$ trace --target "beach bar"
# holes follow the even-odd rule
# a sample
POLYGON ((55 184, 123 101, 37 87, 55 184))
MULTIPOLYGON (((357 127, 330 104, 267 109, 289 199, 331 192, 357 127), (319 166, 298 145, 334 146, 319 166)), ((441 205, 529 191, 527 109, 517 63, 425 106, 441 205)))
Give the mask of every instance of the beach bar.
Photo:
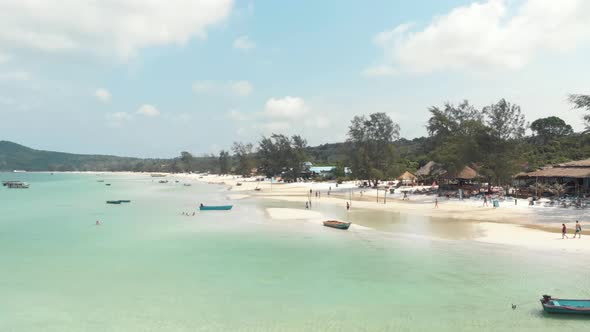
POLYGON ((540 184, 553 186, 559 184, 564 186, 564 194, 578 196, 586 196, 590 195, 590 159, 582 160, 546 166, 539 170, 531 172, 518 174, 515 178, 520 187, 538 186, 540 184))

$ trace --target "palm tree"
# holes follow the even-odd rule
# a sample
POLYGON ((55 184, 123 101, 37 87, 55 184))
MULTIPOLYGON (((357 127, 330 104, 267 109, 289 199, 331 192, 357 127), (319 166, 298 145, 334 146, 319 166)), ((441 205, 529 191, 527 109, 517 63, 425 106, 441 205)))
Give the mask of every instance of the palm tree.
POLYGON ((558 197, 556 198, 561 198, 561 197, 565 192, 566 187, 565 186, 564 184, 556 183, 552 186, 552 192, 558 197))
POLYGON ((539 197, 543 197, 543 194, 549 190, 549 186, 547 184, 543 183, 538 183, 538 192, 539 197))

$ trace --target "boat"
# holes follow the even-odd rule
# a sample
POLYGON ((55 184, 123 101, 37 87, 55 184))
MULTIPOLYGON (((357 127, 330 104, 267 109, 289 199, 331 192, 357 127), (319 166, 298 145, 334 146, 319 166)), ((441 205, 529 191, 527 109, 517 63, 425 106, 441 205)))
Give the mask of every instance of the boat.
POLYGON ((20 181, 5 181, 1 184, 6 187, 12 189, 25 189, 29 188, 30 185, 28 183, 20 181))
POLYGON ((339 229, 346 230, 350 227, 351 223, 349 222, 344 222, 333 220, 326 220, 328 221, 324 221, 323 224, 324 226, 339 229))
POLYGON ((13 170, 13 173, 25 173, 28 171, 24 170, 13 170))
POLYGON ((97 180, 97 182, 101 182, 100 183, 104 182, 104 180, 97 180))
POLYGON ((108 204, 119 204, 123 203, 119 200, 109 200, 105 202, 108 204))
POLYGON ((118 200, 122 203, 129 203, 132 201, 130 200, 118 200))
POLYGON ((110 183, 106 183, 105 186, 111 186, 111 184, 110 183))
POLYGON ((189 183, 185 183, 182 185, 189 187, 187 186, 191 186, 191 184, 189 183))
POLYGON ((215 210, 230 210, 232 209, 233 205, 228 205, 210 206, 206 206, 201 204, 198 208, 202 211, 215 210))
POLYGON ((571 314, 586 315, 590 315, 590 299, 563 299, 553 298, 549 295, 543 295, 543 297, 540 301, 545 312, 553 314, 571 314))
POLYGON ((150 177, 164 177, 168 176, 165 174, 161 174, 155 173, 150 175, 152 176, 150 177))
POLYGON ((168 181, 166 180, 160 180, 159 183, 163 184, 164 183, 168 183, 168 181))

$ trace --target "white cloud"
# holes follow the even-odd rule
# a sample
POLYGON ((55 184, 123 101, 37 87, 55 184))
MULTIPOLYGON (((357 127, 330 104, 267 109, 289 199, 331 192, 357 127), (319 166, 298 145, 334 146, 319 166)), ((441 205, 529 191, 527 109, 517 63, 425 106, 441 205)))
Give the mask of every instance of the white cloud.
POLYGON ((251 83, 247 81, 237 81, 233 82, 230 82, 230 88, 233 92, 235 94, 239 96, 247 96, 251 94, 253 90, 253 87, 251 83))
POLYGON ((0 46, 5 49, 16 48, 27 48, 51 52, 78 51, 117 56, 125 59, 134 55, 142 48, 171 44, 184 44, 192 38, 205 38, 207 28, 226 19, 230 15, 233 5, 233 0, 204 0, 198 1, 190 0, 146 1, 134 0, 100 1, 58 0, 24 1, 0 1, 0 46))
POLYGON ((267 101, 265 107, 265 115, 271 118, 278 119, 296 119, 301 117, 307 114, 309 110, 302 98, 296 97, 287 96, 282 98, 272 98, 267 101))
POLYGON ((113 113, 107 114, 108 125, 116 128, 124 126, 126 123, 132 119, 132 115, 128 113, 124 112, 117 112, 113 113))
POLYGON ((208 93, 213 91, 216 89, 216 85, 214 82, 210 81, 197 81, 192 83, 192 91, 196 93, 208 93))
POLYGON ((107 90, 103 88, 100 88, 95 91, 95 96, 100 102, 104 103, 108 103, 110 102, 112 97, 110 92, 107 90))
POLYGON ((242 36, 233 41, 233 46, 234 48, 244 50, 254 49, 256 46, 255 42, 251 40, 248 36, 242 36))
MULTIPOLYGON (((452 69, 492 70, 498 68, 518 69, 524 66, 540 53, 547 52, 567 52, 582 44, 590 41, 590 1, 582 0, 525 0, 516 2, 501 0, 489 0, 455 8, 445 15, 435 17, 427 26, 421 29, 413 29, 413 24, 403 24, 390 31, 379 33, 374 39, 375 44, 384 49, 383 69, 392 66, 397 69, 421 73, 452 69), (521 5, 516 8, 508 5, 516 3, 521 5)), ((366 74, 373 76, 390 72, 387 70, 366 70, 366 74)))
POLYGON ((142 105, 136 112, 138 114, 148 117, 156 117, 160 115, 160 111, 154 106, 149 104, 144 104, 146 105, 142 105))

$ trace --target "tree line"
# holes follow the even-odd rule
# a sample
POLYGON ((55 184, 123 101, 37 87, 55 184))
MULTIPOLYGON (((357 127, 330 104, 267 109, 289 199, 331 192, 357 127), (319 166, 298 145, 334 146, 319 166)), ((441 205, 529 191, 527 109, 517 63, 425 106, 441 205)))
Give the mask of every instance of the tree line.
POLYGON ((312 176, 304 165, 307 160, 316 165, 326 165, 337 166, 333 176, 337 178, 347 177, 371 182, 374 186, 380 181, 395 178, 406 170, 413 172, 431 160, 440 164, 451 174, 458 172, 467 165, 474 168, 491 183, 498 184, 508 183, 514 174, 523 171, 530 171, 547 164, 590 158, 590 95, 568 95, 574 110, 584 110, 585 131, 577 133, 563 120, 555 116, 537 119, 528 124, 520 107, 504 99, 479 109, 472 105, 466 100, 458 104, 446 103, 428 108, 429 118, 426 123, 427 135, 410 140, 400 137, 400 126, 384 113, 375 113, 365 116, 356 116, 351 119, 345 142, 310 147, 305 139, 299 135, 274 134, 261 137, 257 143, 235 142, 229 150, 223 150, 216 154, 194 156, 184 150, 179 157, 168 159, 148 159, 75 155, 34 150, 12 144, 0 145, 0 169, 54 170, 59 171, 78 170, 160 172, 205 172, 246 176, 254 174, 267 177, 280 176, 289 182, 312 176), (352 173, 344 174, 345 166, 350 167, 352 173), (2 153, 2 146, 8 151, 2 153))

